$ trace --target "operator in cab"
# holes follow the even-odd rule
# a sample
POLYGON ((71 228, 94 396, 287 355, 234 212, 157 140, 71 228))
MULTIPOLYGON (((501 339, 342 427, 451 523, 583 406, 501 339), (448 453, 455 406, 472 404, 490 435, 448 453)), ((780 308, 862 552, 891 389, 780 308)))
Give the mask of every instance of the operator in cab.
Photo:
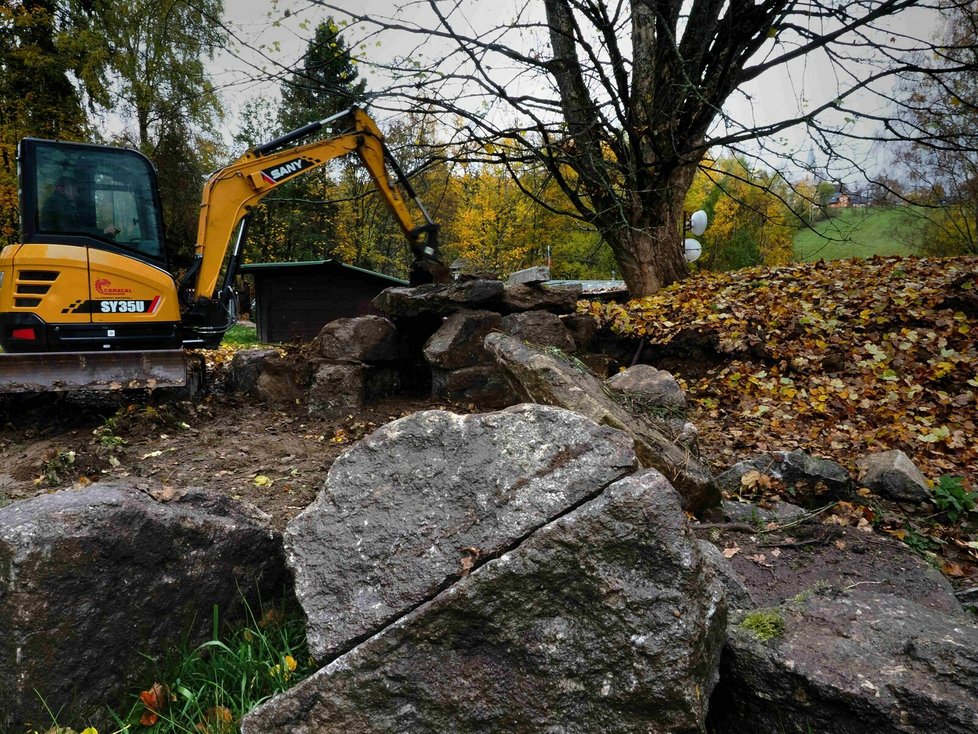
POLYGON ((87 207, 83 205, 78 185, 69 177, 61 177, 56 182, 40 211, 39 220, 40 228, 45 231, 68 234, 82 232, 97 234, 112 239, 121 231, 117 226, 110 225, 99 230, 97 226, 87 221, 86 212, 92 211, 91 201, 87 207))

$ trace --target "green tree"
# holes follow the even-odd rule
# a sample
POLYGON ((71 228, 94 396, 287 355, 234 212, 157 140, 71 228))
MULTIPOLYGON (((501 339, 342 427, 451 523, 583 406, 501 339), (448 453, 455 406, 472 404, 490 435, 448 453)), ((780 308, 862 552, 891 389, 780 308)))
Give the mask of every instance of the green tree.
MULTIPOLYGON (((343 193, 337 191, 337 179, 350 177, 349 162, 341 160, 283 185, 252 212, 245 258, 250 261, 290 261, 328 258, 336 247, 336 238, 338 205, 334 199, 344 197, 343 193)), ((362 96, 365 87, 341 36, 339 27, 329 18, 316 26, 298 68, 285 79, 281 91, 282 100, 276 112, 278 123, 276 135, 330 116, 348 108, 362 96)), ((258 132, 271 132, 255 123, 260 115, 272 112, 268 106, 248 110, 245 123, 253 129, 245 137, 256 138, 258 132)), ((248 141, 251 146, 261 141, 254 139, 248 141)))
POLYGON ((226 38, 220 23, 224 0, 199 0, 189 4, 186 0, 99 0, 98 7, 113 80, 112 91, 115 110, 134 125, 123 134, 123 141, 138 148, 154 162, 159 172, 165 234, 169 251, 182 261, 193 253, 204 174, 212 170, 220 139, 216 131, 223 109, 205 65, 226 38))
POLYGON ((207 133, 202 133, 183 120, 176 120, 162 129, 153 151, 153 160, 159 171, 159 184, 164 220, 165 236, 174 264, 178 267, 188 266, 192 260, 200 211, 203 181, 208 173, 217 169, 226 157, 223 144, 207 133))
POLYGON ((16 172, 16 146, 19 139, 26 136, 76 140, 88 137, 91 131, 86 107, 105 100, 104 72, 105 50, 95 42, 94 15, 91 3, 78 0, 34 0, 30 2, 6 2, 0 5, 0 246, 15 241, 19 227, 16 172))
POLYGON ((207 130, 213 129, 221 113, 221 104, 205 67, 226 37, 219 20, 223 12, 223 0, 198 0, 190 4, 184 0, 101 0, 101 20, 111 59, 110 63, 115 79, 113 93, 117 109, 135 122, 135 144, 148 155, 171 127, 188 124, 207 130))
POLYGON ((360 101, 366 88, 366 81, 359 78, 359 73, 338 27, 331 17, 318 24, 302 58, 301 67, 289 75, 282 88, 282 103, 279 109, 279 120, 282 131, 297 128, 309 122, 325 118, 349 108, 360 101))

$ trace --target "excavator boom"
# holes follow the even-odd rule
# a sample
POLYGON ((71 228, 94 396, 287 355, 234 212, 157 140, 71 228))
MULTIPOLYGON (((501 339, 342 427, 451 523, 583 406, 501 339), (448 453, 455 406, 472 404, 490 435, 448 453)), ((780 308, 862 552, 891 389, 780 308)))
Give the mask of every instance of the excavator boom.
MULTIPOLYGON (((433 222, 386 146, 383 135, 370 117, 359 108, 354 107, 337 115, 309 124, 253 149, 213 175, 205 185, 200 214, 196 252, 199 262, 190 298, 213 298, 217 296, 221 270, 225 268, 224 288, 230 284, 240 259, 239 242, 231 252, 230 262, 226 261, 229 245, 235 231, 259 201, 280 185, 312 171, 342 156, 356 154, 369 174, 383 201, 396 220, 417 260, 426 260, 434 265, 438 263, 437 240, 438 226, 433 222), (389 169, 421 213, 425 223, 416 227, 405 201, 389 174, 389 169), (297 146, 291 145, 325 128, 342 124, 341 131, 334 136, 297 146)), ((448 272, 446 268, 432 279, 447 281, 448 272)))

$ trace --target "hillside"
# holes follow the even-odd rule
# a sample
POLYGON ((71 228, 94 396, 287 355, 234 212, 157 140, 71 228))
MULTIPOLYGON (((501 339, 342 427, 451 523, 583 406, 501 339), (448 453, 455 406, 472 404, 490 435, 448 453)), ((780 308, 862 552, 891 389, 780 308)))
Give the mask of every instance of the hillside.
POLYGON ((814 229, 802 228, 795 234, 794 247, 796 259, 801 261, 832 260, 856 257, 863 258, 875 256, 903 256, 913 254, 908 247, 894 236, 894 230, 906 222, 909 215, 904 208, 853 208, 837 210, 831 218, 816 223, 814 229))
MULTIPOLYGON (((590 311, 617 334, 645 341, 642 360, 672 370, 686 384, 704 455, 718 471, 762 451, 799 449, 840 462, 856 475, 855 459, 874 450, 903 449, 933 483, 944 474, 962 478, 966 491, 978 491, 978 345, 978 257, 931 260, 912 258, 879 258, 798 264, 777 268, 758 268, 728 273, 701 273, 654 296, 620 305, 591 304, 590 311)), ((946 530, 932 517, 888 528, 899 535, 929 535, 928 548, 950 550, 946 530)), ((967 575, 976 570, 975 535, 960 542, 972 544, 951 570, 967 575)))

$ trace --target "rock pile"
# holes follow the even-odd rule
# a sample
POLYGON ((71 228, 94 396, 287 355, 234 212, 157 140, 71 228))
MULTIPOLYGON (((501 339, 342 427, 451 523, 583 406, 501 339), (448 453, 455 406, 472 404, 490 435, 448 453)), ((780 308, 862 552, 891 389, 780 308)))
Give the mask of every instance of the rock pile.
POLYGON ((539 283, 504 284, 494 280, 466 280, 450 285, 428 285, 410 288, 389 288, 378 295, 373 304, 388 317, 369 316, 341 319, 327 324, 302 356, 284 357, 277 350, 257 349, 238 352, 231 363, 232 386, 268 402, 289 403, 307 398, 310 412, 329 417, 341 417, 361 410, 365 401, 404 390, 428 389, 433 399, 497 409, 519 402, 502 371, 483 347, 484 337, 494 331, 512 334, 525 341, 571 353, 589 347, 597 327, 592 318, 574 314, 581 286, 549 286, 539 283))
POLYGON ((862 458, 857 481, 841 465, 800 451, 759 454, 714 478, 698 452, 696 428, 686 420, 685 396, 671 375, 640 364, 608 379, 586 368, 595 322, 572 313, 579 291, 475 279, 447 286, 388 289, 376 303, 387 314, 328 323, 302 357, 285 357, 277 350, 238 352, 231 367, 235 386, 264 400, 305 403, 312 412, 338 416, 358 412, 373 397, 424 384, 436 398, 504 409, 470 416, 427 410, 383 426, 336 459, 316 500, 277 537, 252 510, 199 490, 147 493, 132 485, 102 485, 40 497, 0 509, 0 731, 40 721, 42 702, 82 716, 123 690, 126 673, 138 672, 137 656, 207 627, 212 603, 233 610, 241 590, 256 588, 267 598, 286 574, 306 614, 311 652, 322 666, 316 674, 244 718, 243 734, 334 732, 646 732, 738 734, 749 732, 969 732, 978 730, 978 630, 941 574, 900 545, 850 527, 807 521, 863 487, 898 502, 927 501, 931 492, 909 458, 897 450, 862 458), (765 476, 784 484, 798 504, 766 508, 719 498, 765 476), (687 513, 711 520, 686 523, 687 513))

